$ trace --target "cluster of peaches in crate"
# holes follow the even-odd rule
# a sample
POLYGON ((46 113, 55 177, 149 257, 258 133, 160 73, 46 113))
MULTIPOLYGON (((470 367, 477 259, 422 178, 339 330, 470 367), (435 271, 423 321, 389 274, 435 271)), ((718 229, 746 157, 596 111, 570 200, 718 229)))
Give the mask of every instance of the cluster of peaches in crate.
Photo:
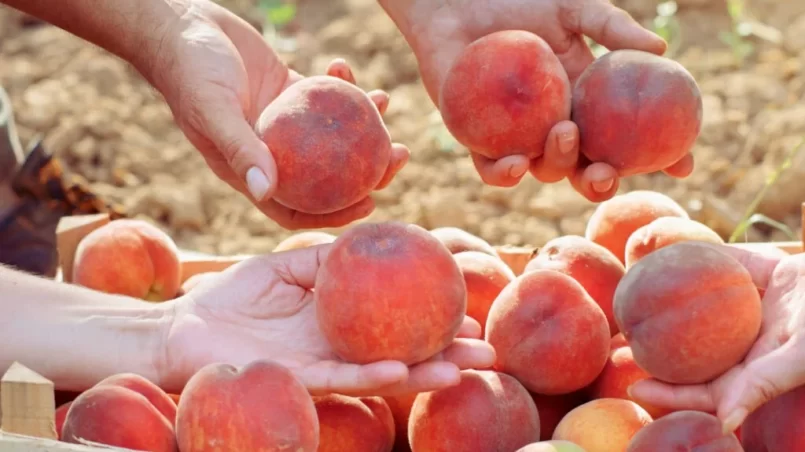
MULTIPOLYGON (((761 295, 744 266, 721 249, 723 239, 708 227, 691 219, 682 207, 662 193, 636 190, 601 203, 587 225, 586 236, 562 236, 543 245, 515 272, 501 250, 456 227, 430 230, 398 222, 355 224, 336 237, 322 232, 302 232, 281 243, 275 252, 310 246, 331 246, 313 289, 319 326, 340 359, 357 364, 392 359, 415 365, 443 351, 456 337, 466 315, 482 325, 482 338, 494 347, 497 359, 491 368, 463 370, 458 385, 430 392, 389 397, 311 396, 286 368, 271 362, 257 362, 236 371, 222 364, 200 369, 179 395, 172 396, 135 374, 113 376, 57 409, 61 441, 86 440, 144 450, 185 452, 214 450, 289 451, 539 452, 658 452, 682 450, 738 451, 761 440, 772 420, 752 415, 738 432, 724 432, 714 413, 669 410, 630 399, 626 388, 647 377, 677 384, 703 383, 714 379, 742 360, 761 329, 761 295)), ((614 51, 596 60, 572 87, 557 57, 541 38, 522 31, 494 33, 471 44, 453 65, 440 94, 439 108, 451 133, 473 151, 492 159, 515 151, 539 159, 553 124, 571 117, 579 127, 584 158, 613 166, 622 177, 686 164, 701 123, 701 99, 692 75, 670 59, 635 51, 614 51)), ((256 127, 279 164, 277 202, 304 213, 319 214, 340 210, 363 200, 385 180, 394 147, 381 117, 384 106, 345 79, 318 75, 293 84, 264 111, 256 127)), ((144 221, 116 220, 88 234, 79 245, 71 273, 74 284, 165 303, 191 289, 203 275, 182 282, 180 259, 171 238, 144 221)))

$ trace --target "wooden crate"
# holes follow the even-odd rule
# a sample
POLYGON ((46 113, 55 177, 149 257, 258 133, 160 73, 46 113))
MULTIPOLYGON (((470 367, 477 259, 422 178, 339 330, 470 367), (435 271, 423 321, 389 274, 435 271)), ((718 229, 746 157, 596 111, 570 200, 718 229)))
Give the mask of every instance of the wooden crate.
MULTIPOLYGON (((132 451, 127 449, 89 443, 85 445, 70 444, 56 441, 54 384, 20 363, 14 363, 0 380, 0 452, 73 452, 132 451)), ((59 250, 60 268, 57 278, 69 283, 76 248, 81 239, 92 231, 108 223, 111 219, 105 214, 65 217, 57 228, 57 245, 59 250)), ((180 250, 183 280, 200 273, 221 271, 249 257, 248 255, 228 256, 216 256, 184 250, 180 250)), ((519 275, 533 255, 537 247, 497 246, 500 257, 519 275)), ((730 246, 759 251, 773 246, 791 254, 802 253, 805 231, 801 241, 762 243, 737 243, 730 246)), ((801 214, 805 221, 805 202, 801 214)))

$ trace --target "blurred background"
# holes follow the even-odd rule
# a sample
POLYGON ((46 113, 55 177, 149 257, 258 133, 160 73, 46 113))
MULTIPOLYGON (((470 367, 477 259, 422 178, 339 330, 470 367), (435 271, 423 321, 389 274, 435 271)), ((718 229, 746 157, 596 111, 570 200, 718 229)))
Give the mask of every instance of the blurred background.
MULTIPOLYGON (((97 193, 126 207, 129 214, 154 221, 172 235, 180 247, 219 254, 267 252, 291 233, 278 227, 212 174, 173 122, 170 112, 157 93, 122 61, 73 36, 0 6, 0 82, 11 96, 23 145, 40 133, 71 174, 83 176, 97 193)), ((664 192, 682 204, 694 218, 717 230, 724 238, 739 241, 793 240, 800 229, 800 205, 805 199, 805 153, 801 144, 805 135, 805 0, 679 0, 675 2, 625 0, 616 2, 646 26, 663 35, 672 44, 667 55, 681 62, 696 78, 703 93, 704 125, 694 153, 697 168, 691 176, 680 181, 661 174, 623 179, 620 190, 650 189, 664 192)), ((380 88, 392 93, 386 118, 393 139, 411 147, 412 159, 390 186, 374 195, 378 208, 366 221, 403 220, 427 227, 458 226, 493 243, 538 246, 559 235, 584 234, 585 224, 595 205, 574 192, 566 182, 544 186, 528 176, 516 188, 496 188, 482 185, 464 148, 452 141, 420 82, 416 62, 404 39, 374 0, 218 0, 259 28, 293 68, 305 74, 321 74, 332 57, 344 57, 353 67, 360 86, 366 90, 380 88)))

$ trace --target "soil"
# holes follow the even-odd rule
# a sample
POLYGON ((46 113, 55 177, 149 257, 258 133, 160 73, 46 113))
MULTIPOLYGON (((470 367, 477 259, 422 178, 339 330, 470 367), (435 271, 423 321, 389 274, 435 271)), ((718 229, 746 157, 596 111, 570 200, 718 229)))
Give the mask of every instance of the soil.
MULTIPOLYGON (((71 174, 82 175, 104 198, 124 204, 130 214, 158 222, 184 248, 220 254, 269 252, 278 241, 292 234, 267 219, 244 198, 215 177, 175 124, 165 103, 142 78, 119 59, 55 27, 36 23, 12 10, 0 7, 0 81, 12 98, 21 137, 27 143, 40 133, 71 174)), ((321 73, 332 57, 344 57, 353 65, 360 86, 367 90, 381 88, 392 94, 386 119, 394 140, 409 145, 413 158, 389 187, 374 194, 378 209, 364 221, 401 220, 428 227, 458 226, 495 244, 540 245, 557 235, 582 234, 594 206, 563 182, 544 186, 527 176, 516 188, 494 188, 481 183, 464 148, 443 144, 444 130, 418 78, 416 62, 403 38, 374 0, 300 0, 294 31, 297 49, 282 54, 293 68, 305 74, 321 73)), ((661 173, 624 179, 620 190, 649 189, 665 192, 686 207, 693 217, 728 237, 767 179, 785 161, 785 156, 805 135, 805 1, 751 0, 745 4, 750 15, 781 33, 778 43, 750 37, 755 51, 742 62, 718 36, 732 27, 724 1, 678 0, 681 30, 672 55, 694 74, 704 95, 704 126, 694 152, 697 167, 691 176, 679 181, 661 173)), ((805 170, 805 155, 803 151, 767 194, 757 210, 799 232, 805 170)), ((656 4, 650 0, 616 1, 647 26, 654 19, 656 4)), ((219 1, 259 27, 261 17, 254 0, 219 1)), ((789 240, 783 232, 765 226, 752 228, 741 241, 789 240)))

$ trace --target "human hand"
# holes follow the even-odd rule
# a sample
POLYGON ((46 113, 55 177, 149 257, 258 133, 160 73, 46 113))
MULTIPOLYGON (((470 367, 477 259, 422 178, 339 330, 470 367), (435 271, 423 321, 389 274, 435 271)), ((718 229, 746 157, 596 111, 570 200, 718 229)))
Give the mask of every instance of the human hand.
MULTIPOLYGON (((277 185, 277 168, 271 152, 253 130, 261 111, 287 87, 304 77, 288 68, 254 28, 226 9, 208 0, 186 0, 186 10, 168 28, 150 67, 142 72, 164 96, 179 126, 217 176, 245 195, 265 214, 287 229, 338 227, 367 216, 374 208, 373 200, 368 196, 361 201, 340 211, 324 215, 313 215, 292 210, 271 199, 277 185)), ((409 152, 405 146, 394 143, 388 169, 376 189, 384 189, 408 160, 409 152)), ((326 74, 356 83, 351 69, 342 59, 333 61, 327 69, 326 74)), ((377 90, 368 93, 382 115, 388 106, 389 96, 385 91, 377 90)))
MULTIPOLYGON (((473 41, 494 32, 510 29, 527 30, 540 36, 550 45, 563 65, 572 84, 594 59, 593 53, 582 37, 586 35, 611 50, 632 48, 663 55, 667 45, 660 37, 642 27, 625 11, 614 6, 608 0, 504 0, 500 1, 486 0, 379 0, 411 46, 417 58, 425 87, 434 103, 438 105, 439 91, 454 60, 473 41)), ((546 183, 558 182, 567 176, 575 189, 589 200, 597 202, 612 198, 619 186, 617 171, 609 164, 588 162, 579 152, 579 130, 572 121, 562 121, 554 126, 547 139, 543 156, 532 161, 520 154, 493 160, 470 151, 473 162, 482 180, 489 185, 508 187, 516 185, 528 171, 537 179, 546 183)), ((682 178, 692 172, 692 160, 688 158, 664 171, 670 175, 682 178)))
POLYGON ((347 363, 337 357, 318 326, 313 291, 315 277, 331 246, 327 244, 250 258, 220 273, 213 273, 197 280, 186 294, 172 302, 173 319, 166 345, 166 375, 161 379, 163 387, 178 391, 194 373, 206 364, 222 362, 240 366, 259 359, 273 360, 289 368, 313 394, 336 392, 355 396, 372 395, 391 396, 405 393, 429 391, 459 383, 459 369, 490 367, 495 361, 494 349, 481 339, 481 325, 467 317, 452 345, 429 360, 409 367, 399 361, 385 361, 362 365, 347 363))
POLYGON ((781 259, 767 257, 748 251, 729 246, 720 246, 741 261, 750 272, 758 288, 764 289, 762 326, 757 340, 742 362, 711 382, 698 385, 669 385, 653 379, 640 381, 632 385, 629 391, 631 397, 654 405, 677 409, 690 409, 716 413, 723 423, 725 431, 734 431, 750 413, 774 398, 805 383, 805 254, 792 255, 781 259))

